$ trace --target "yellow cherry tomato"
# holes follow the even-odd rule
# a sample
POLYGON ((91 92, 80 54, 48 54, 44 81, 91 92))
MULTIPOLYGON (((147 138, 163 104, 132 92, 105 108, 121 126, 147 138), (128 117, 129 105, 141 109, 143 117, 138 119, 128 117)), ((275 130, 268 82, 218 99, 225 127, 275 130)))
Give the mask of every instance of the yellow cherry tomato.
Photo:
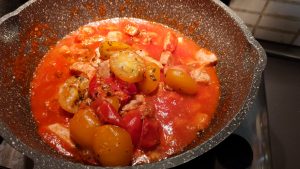
POLYGON ((100 125, 99 119, 98 118, 92 110, 93 109, 87 108, 83 109, 79 109, 79 110, 73 117, 70 121, 70 134, 73 141, 83 147, 88 148, 92 148, 94 132, 96 127, 100 125))
POLYGON ((144 61, 133 51, 127 50, 123 50, 125 51, 120 51, 113 54, 110 58, 110 66, 113 73, 119 78, 124 81, 131 83, 139 82, 139 81, 143 80, 143 76, 145 67, 144 61))
POLYGON ((76 113, 78 110, 79 105, 78 104, 79 100, 87 97, 87 92, 89 84, 89 80, 87 78, 81 77, 76 77, 72 76, 66 80, 63 85, 60 86, 58 94, 58 101, 62 109, 63 109, 68 112, 72 113, 76 113))
POLYGON ((97 127, 95 133, 93 140, 93 149, 101 165, 106 166, 125 166, 130 165, 132 159, 133 153, 133 148, 134 148, 132 143, 130 134, 124 129, 117 126, 111 125, 102 125, 104 126, 97 127))
POLYGON ((109 59, 112 54, 118 51, 122 50, 126 50, 131 48, 130 46, 124 43, 115 41, 104 41, 100 46, 99 51, 100 49, 100 58, 104 60, 105 60, 109 59))
POLYGON ((191 77, 188 73, 183 70, 172 68, 171 68, 167 70, 165 76, 165 83, 172 88, 177 91, 187 94, 196 94, 197 92, 197 82, 191 78, 191 77))
POLYGON ((144 74, 144 80, 138 83, 138 86, 141 91, 146 94, 148 94, 152 92, 157 89, 158 86, 160 81, 160 69, 157 65, 153 63, 149 63, 146 67, 146 70, 144 74))

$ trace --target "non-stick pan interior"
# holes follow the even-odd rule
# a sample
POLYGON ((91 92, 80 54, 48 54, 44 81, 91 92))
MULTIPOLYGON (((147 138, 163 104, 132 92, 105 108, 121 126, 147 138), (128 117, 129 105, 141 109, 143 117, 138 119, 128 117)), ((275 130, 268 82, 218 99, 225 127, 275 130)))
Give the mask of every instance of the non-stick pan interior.
POLYGON ((228 9, 224 10, 224 6, 217 2, 205 0, 179 0, 167 1, 155 0, 151 1, 143 0, 108 0, 104 1, 70 0, 46 0, 36 1, 32 0, 12 15, 18 14, 7 19, 0 20, 0 92, 0 121, 1 133, 9 143, 35 160, 36 164, 53 168, 64 168, 85 167, 79 164, 73 164, 71 159, 66 159, 55 152, 47 145, 41 141, 36 131, 36 126, 31 114, 29 93, 30 85, 34 71, 40 60, 50 47, 54 45, 57 41, 70 32, 87 23, 104 19, 119 17, 131 17, 144 19, 164 24, 177 30, 196 41, 199 45, 209 49, 218 55, 219 61, 217 68, 221 84, 221 100, 213 123, 207 131, 203 133, 190 150, 180 155, 158 163, 146 165, 153 168, 170 167, 185 162, 207 151, 221 141, 235 129, 249 108, 256 92, 265 63, 265 55, 261 48, 237 18, 228 9), (59 162, 53 162, 59 158, 59 162))

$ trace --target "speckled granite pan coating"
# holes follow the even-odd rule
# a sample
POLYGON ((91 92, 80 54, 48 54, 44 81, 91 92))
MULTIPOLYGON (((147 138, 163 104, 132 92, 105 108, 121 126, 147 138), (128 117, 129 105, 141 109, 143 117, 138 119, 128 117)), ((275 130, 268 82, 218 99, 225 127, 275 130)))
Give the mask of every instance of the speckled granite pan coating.
POLYGON ((118 17, 131 17, 144 19, 161 23, 178 30, 191 38, 200 45, 209 49, 216 53, 220 59, 217 69, 221 84, 222 97, 214 121, 210 127, 194 144, 181 154, 159 162, 126 168, 169 168, 186 162, 204 153, 218 144, 237 128, 251 106, 259 85, 262 73, 266 63, 266 56, 264 51, 248 30, 241 20, 229 9, 217 0, 150 0, 110 0, 105 1, 69 0, 31 0, 18 9, 0 19, 0 129, 0 133, 8 143, 34 160, 36 168, 66 169, 81 168, 102 168, 83 165, 56 153, 41 141, 36 131, 36 126, 31 114, 29 92, 30 84, 35 68, 49 47, 65 35, 83 25, 93 21, 118 17))

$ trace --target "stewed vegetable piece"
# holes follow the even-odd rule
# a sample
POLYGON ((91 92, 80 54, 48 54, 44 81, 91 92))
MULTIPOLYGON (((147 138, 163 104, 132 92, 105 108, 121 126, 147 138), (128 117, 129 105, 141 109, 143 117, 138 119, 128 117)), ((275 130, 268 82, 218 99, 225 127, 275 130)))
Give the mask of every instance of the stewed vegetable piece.
POLYGON ((87 148, 91 148, 92 146, 93 139, 95 128, 101 124, 99 121, 98 117, 95 114, 91 108, 85 108, 79 110, 70 121, 70 130, 71 138, 78 144, 82 147, 87 148))
POLYGON ((66 80, 64 84, 60 86, 58 96, 59 94, 58 101, 59 103, 62 108, 66 111, 72 113, 76 113, 78 110, 78 104, 79 100, 87 97, 87 91, 89 83, 88 79, 87 79, 83 77, 79 77, 77 78, 73 76, 70 77, 70 78, 66 80))
POLYGON ((177 91, 182 92, 186 94, 196 94, 197 92, 197 84, 195 80, 193 80, 189 74, 183 70, 174 68, 171 68, 167 70, 165 76, 165 83, 172 88, 177 91))
POLYGON ((120 106, 120 102, 118 98, 119 97, 114 96, 110 96, 111 97, 107 97, 106 101, 107 100, 112 106, 116 111, 118 111, 121 105, 120 106))
POLYGON ((131 46, 130 46, 125 43, 120 42, 116 41, 104 41, 100 46, 100 53, 101 59, 106 60, 110 58, 110 56, 116 52, 123 50, 126 50, 131 48, 131 46))
POLYGON ((145 67, 144 61, 133 51, 129 50, 125 50, 123 51, 119 51, 114 53, 110 58, 110 64, 112 72, 119 78, 124 81, 131 83, 139 82, 139 81, 143 80, 143 76, 145 67))
POLYGON ((144 74, 144 80, 139 83, 138 84, 139 88, 143 93, 148 94, 154 91, 158 87, 160 80, 160 69, 157 65, 153 63, 150 63, 146 66, 146 70, 144 74))
POLYGON ((125 166, 130 164, 132 159, 133 151, 133 146, 130 135, 129 134, 125 129, 112 125, 104 125, 97 128, 93 139, 93 149, 96 154, 98 159, 103 166, 125 166))

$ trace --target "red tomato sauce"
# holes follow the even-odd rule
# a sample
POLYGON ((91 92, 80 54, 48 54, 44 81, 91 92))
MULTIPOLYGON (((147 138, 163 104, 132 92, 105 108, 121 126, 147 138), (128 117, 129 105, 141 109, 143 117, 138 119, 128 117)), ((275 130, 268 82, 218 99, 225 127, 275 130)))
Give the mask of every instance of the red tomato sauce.
MULTIPOLYGON (((99 165, 99 161, 92 159, 82 159, 85 158, 76 146, 72 146, 60 137, 48 129, 50 124, 58 123, 68 129, 70 120, 74 115, 67 112, 60 107, 58 100, 59 87, 72 75, 70 72, 69 67, 80 58, 93 56, 96 48, 101 44, 100 40, 85 44, 84 40, 101 35, 105 37, 111 31, 118 31, 122 32, 122 36, 121 41, 137 49, 144 50, 153 58, 159 61, 160 55, 164 50, 164 39, 169 31, 179 39, 175 51, 172 52, 172 65, 186 65, 191 61, 193 61, 197 51, 201 49, 196 43, 174 30, 160 24, 139 20, 124 18, 118 19, 101 21, 84 26, 66 36, 61 40, 46 54, 37 68, 32 82, 31 95, 31 106, 33 114, 38 126, 38 131, 43 140, 59 152, 66 155, 89 164, 99 165), (127 34, 123 31, 126 25, 132 25, 136 27, 140 30, 152 33, 151 42, 145 44, 141 43, 143 36, 134 37, 127 34), (65 46, 69 48, 65 52, 65 46)), ((218 104, 220 93, 220 86, 215 67, 213 65, 202 68, 206 71, 210 78, 209 84, 198 84, 198 90, 196 94, 192 95, 188 95, 172 90, 157 90, 149 95, 145 95, 146 104, 154 110, 154 117, 159 125, 159 144, 154 148, 150 150, 145 150, 135 147, 132 159, 132 165, 160 160, 179 153, 196 139, 197 133, 207 128, 212 120, 218 104), (148 156, 148 161, 140 160, 143 155, 148 156)), ((164 80, 163 70, 161 70, 161 81, 164 80)))

